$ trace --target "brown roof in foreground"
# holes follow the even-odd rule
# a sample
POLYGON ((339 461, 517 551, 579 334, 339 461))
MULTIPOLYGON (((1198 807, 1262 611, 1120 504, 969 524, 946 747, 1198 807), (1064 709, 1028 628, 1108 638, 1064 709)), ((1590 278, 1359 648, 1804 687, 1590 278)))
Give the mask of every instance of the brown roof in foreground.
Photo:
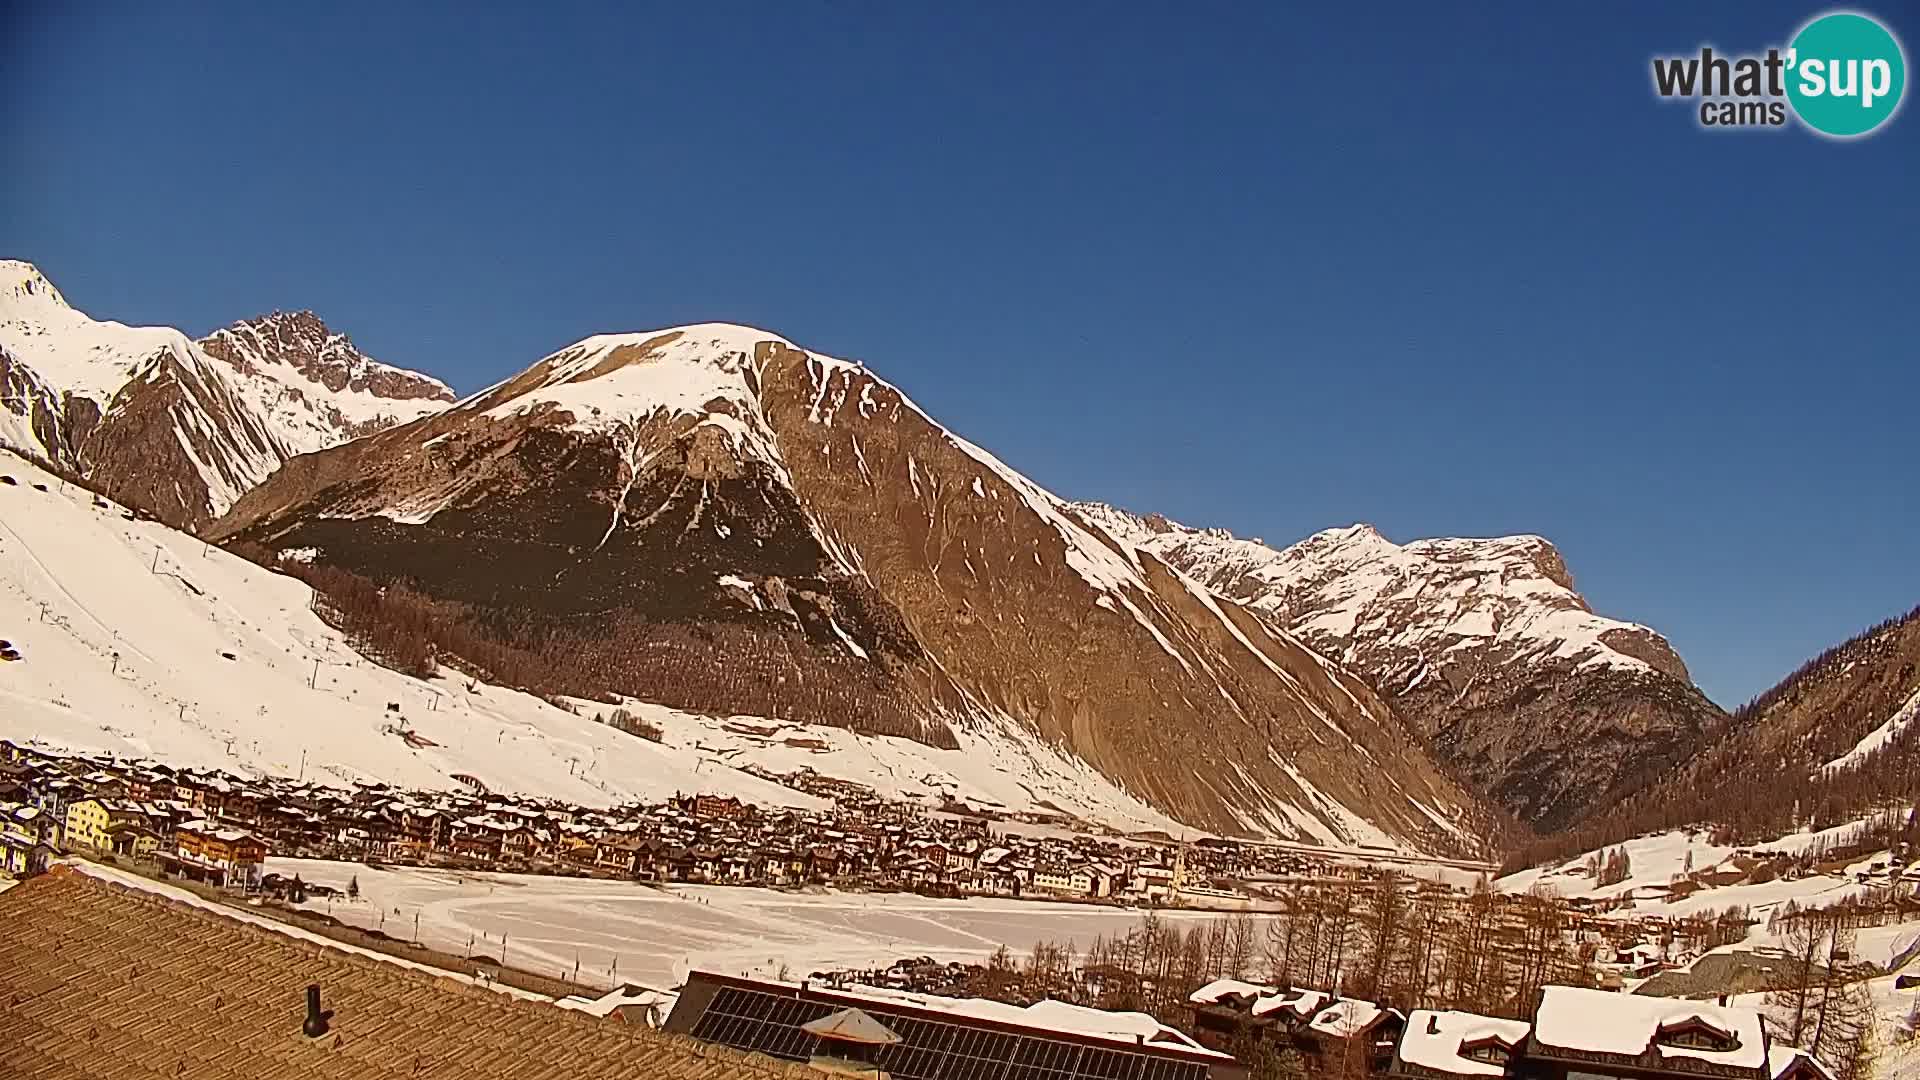
POLYGON ((427 1078, 722 1080, 818 1075, 798 1066, 584 1015, 288 936, 61 867, 0 895, 0 1075, 10 1078, 201 1080, 262 1077, 427 1078), (314 1040, 302 1035, 306 985, 322 986, 322 1008, 332 1010, 329 1034, 314 1040))

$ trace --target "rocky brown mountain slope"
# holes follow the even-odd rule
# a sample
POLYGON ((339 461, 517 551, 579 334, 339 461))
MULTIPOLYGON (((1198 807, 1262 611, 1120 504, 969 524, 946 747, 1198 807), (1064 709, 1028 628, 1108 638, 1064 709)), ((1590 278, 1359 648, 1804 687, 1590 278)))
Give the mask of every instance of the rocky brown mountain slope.
POLYGON ((1564 828, 1685 759, 1725 718, 1692 684, 1682 660, 1662 637, 1645 627, 1597 616, 1578 593, 1559 553, 1540 536, 1425 540, 1397 546, 1366 525, 1322 532, 1281 551, 1219 530, 1202 530, 1097 504, 1081 504, 1082 512, 1214 589, 1273 619, 1316 649, 1369 681, 1418 729, 1435 752, 1518 817, 1544 832, 1564 828))
POLYGON ((19 261, 0 261, 0 442, 80 477, 117 500, 187 530, 202 527, 287 458, 443 408, 454 396, 443 383, 371 361, 309 314, 276 315, 237 325, 198 343, 169 327, 136 327, 93 319, 71 306, 37 268, 19 261))
POLYGON ((822 356, 747 327, 714 324, 582 340, 451 410, 293 461, 237 503, 213 533, 325 569, 407 584, 500 664, 528 657, 548 689, 624 693, 696 710, 784 716, 942 744, 958 726, 1014 725, 1072 754, 1183 821, 1222 832, 1457 851, 1473 848, 1482 813, 1475 799, 1435 768, 1400 719, 1368 687, 1249 607, 1216 597, 1150 551, 1089 523, 1072 507, 940 425, 865 367, 822 356))

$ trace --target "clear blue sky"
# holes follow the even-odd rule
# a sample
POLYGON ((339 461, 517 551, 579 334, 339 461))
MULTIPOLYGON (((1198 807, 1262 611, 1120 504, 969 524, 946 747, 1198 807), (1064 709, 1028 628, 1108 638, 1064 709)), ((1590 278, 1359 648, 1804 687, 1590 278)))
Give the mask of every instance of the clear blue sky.
MULTIPOLYGON (((1325 527, 1369 520, 1393 538, 1534 531, 1556 541, 1595 607, 1668 633, 1709 693, 1729 705, 1760 690, 1830 643, 1920 601, 1920 273, 1920 117, 1910 103, 1881 135, 1845 145, 1790 131, 1714 135, 1650 93, 1651 55, 1781 45, 1816 6, 1607 4, 1578 13, 1534 5, 1248 5, 1129 11, 1116 6, 834 3, 664 5, 654 11, 482 14, 473 6, 345 4, 334 14, 137 4, 109 14, 10 4, 0 29, 0 255, 36 260, 77 305, 99 316, 204 330, 272 308, 311 307, 377 356, 475 389, 584 334, 713 319, 745 321, 874 366, 942 419, 1055 490, 1288 542, 1325 527)), ((1920 12, 1882 5, 1880 13, 1915 53, 1920 12)))

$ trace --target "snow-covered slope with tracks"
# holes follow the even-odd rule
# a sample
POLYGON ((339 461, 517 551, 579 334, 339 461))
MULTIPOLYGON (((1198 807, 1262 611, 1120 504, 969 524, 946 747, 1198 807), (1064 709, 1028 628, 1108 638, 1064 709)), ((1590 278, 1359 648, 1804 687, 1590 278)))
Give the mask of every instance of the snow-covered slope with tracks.
POLYGON ((0 625, 23 659, 0 665, 0 737, 259 773, 318 776, 336 784, 368 779, 421 788, 456 788, 455 774, 472 775, 491 787, 600 805, 696 790, 731 794, 766 804, 817 806, 818 800, 745 771, 749 766, 780 775, 806 768, 939 808, 949 797, 1016 811, 1049 809, 1127 829, 1175 829, 1172 821, 1107 782, 1088 766, 1032 739, 1013 726, 965 731, 956 750, 789 721, 704 716, 638 702, 626 707, 663 727, 664 742, 651 742, 591 721, 594 703, 581 703, 581 716, 539 698, 448 673, 417 680, 371 663, 310 609, 311 589, 155 522, 138 520, 12 455, 1 454, 0 515, 0 625), (431 745, 412 745, 400 732, 409 730, 431 745))

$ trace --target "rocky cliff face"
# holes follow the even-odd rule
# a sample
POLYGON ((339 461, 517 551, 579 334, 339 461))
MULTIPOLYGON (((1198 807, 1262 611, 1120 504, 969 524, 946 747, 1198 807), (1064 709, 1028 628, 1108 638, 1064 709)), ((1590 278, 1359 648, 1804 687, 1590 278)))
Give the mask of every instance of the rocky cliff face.
POLYGON ((943 743, 958 729, 1010 728, 1044 740, 1188 823, 1222 832, 1451 851, 1471 849, 1481 812, 1474 798, 1435 769, 1398 717, 1369 688, 1252 608, 1219 598, 1128 537, 1116 535, 943 426, 870 371, 745 327, 712 324, 583 340, 451 410, 296 460, 240 500, 214 532, 369 576, 398 580, 495 621, 499 640, 540 649, 592 691, 614 690, 689 709, 782 716, 943 743))
POLYGON ((218 333, 200 344, 169 327, 134 327, 93 319, 72 307, 35 266, 0 260, 0 441, 80 476, 112 497, 185 529, 200 529, 288 458, 438 410, 452 400, 452 392, 435 380, 373 362, 310 315, 271 316, 218 333))
POLYGON ((339 436, 331 442, 373 433, 437 410, 456 399, 451 389, 437 379, 376 361, 362 353, 347 336, 333 331, 311 311, 279 312, 240 322, 200 339, 197 344, 209 355, 246 374, 270 377, 283 386, 290 407, 306 407, 339 436))
POLYGON ((1518 817, 1545 832, 1567 826, 1682 760, 1725 721, 1722 712, 1693 687, 1681 659, 1661 636, 1646 627, 1597 616, 1576 591, 1563 558, 1540 536, 1424 540, 1397 546, 1368 525, 1325 531, 1282 550, 1216 530, 1193 529, 1158 516, 1135 515, 1099 504, 1081 504, 1081 511, 1216 590, 1277 621, 1321 653, 1364 677, 1406 717, 1436 753, 1518 817))

